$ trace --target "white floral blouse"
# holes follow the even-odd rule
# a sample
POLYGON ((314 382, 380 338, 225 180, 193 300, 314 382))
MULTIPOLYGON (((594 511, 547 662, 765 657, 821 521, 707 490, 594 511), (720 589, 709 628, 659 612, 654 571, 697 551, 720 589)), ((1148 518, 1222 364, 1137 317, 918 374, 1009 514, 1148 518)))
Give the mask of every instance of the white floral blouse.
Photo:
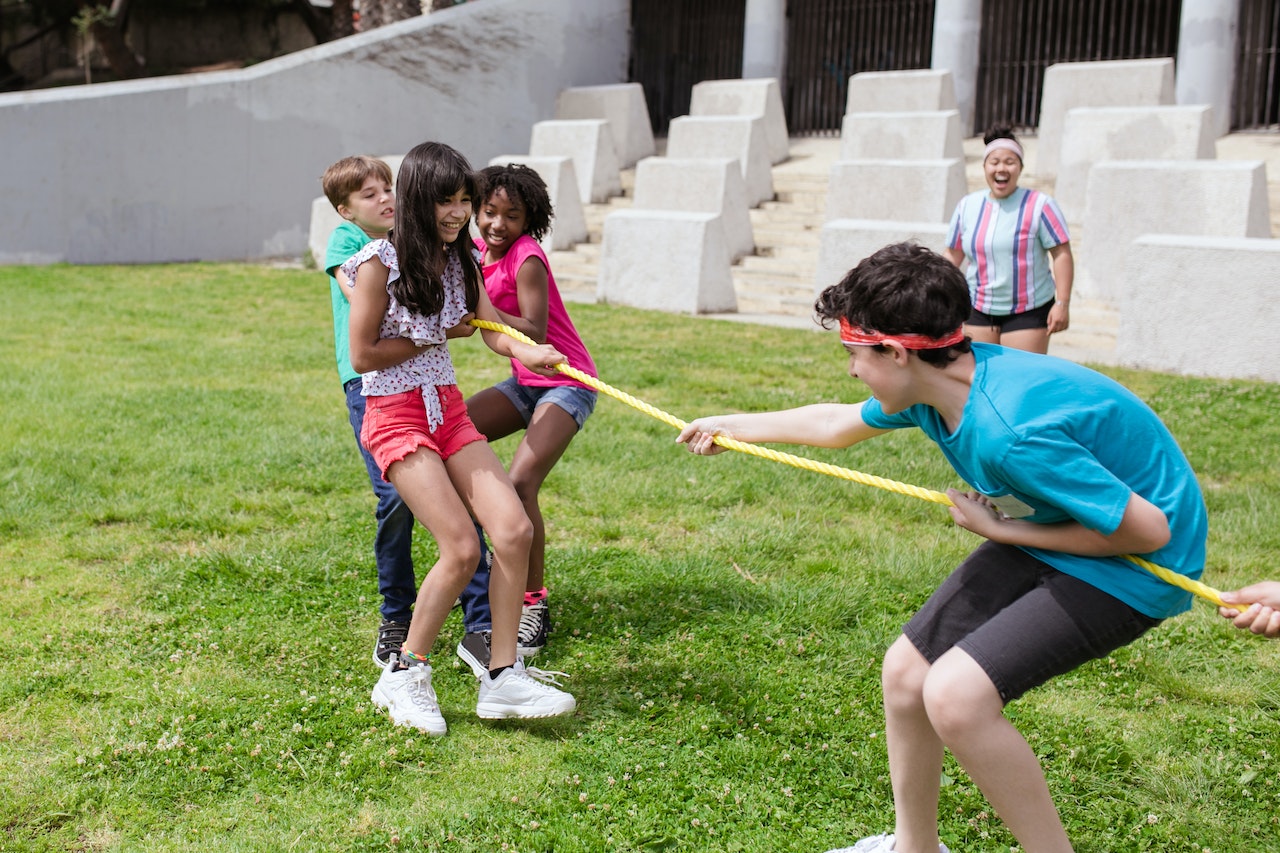
POLYGON ((456 385, 456 377, 447 345, 446 331, 458 324, 467 312, 463 273, 457 256, 451 253, 443 275, 445 290, 444 306, 436 315, 424 316, 401 305, 390 292, 390 284, 400 277, 395 247, 384 238, 370 242, 341 266, 353 288, 358 268, 375 256, 388 270, 388 306, 380 326, 380 339, 407 337, 423 348, 411 358, 394 366, 362 374, 363 394, 367 396, 386 396, 418 388, 422 390, 429 425, 434 432, 443 422, 443 413, 436 387, 456 385))

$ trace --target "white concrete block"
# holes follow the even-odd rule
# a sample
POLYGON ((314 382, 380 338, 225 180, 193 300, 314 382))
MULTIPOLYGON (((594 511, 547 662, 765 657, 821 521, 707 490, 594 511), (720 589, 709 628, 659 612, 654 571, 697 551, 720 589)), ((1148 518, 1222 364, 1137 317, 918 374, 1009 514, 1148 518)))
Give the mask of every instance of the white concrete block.
POLYGON ((1070 223, 1081 223, 1083 219, 1089 171, 1094 164, 1104 161, 1131 160, 1213 160, 1216 155, 1211 110, 1207 105, 1188 106, 1117 107, 1071 109, 1066 115, 1062 139, 1061 161, 1053 195, 1070 223))
POLYGON ((948 225, 944 223, 922 222, 902 222, 848 219, 838 219, 824 223, 821 230, 818 260, 814 284, 815 297, 828 287, 839 282, 860 261, 886 245, 906 241, 913 241, 940 254, 945 246, 948 225))
POLYGON ((1121 293, 1117 356, 1124 366, 1194 375, 1280 382, 1280 362, 1274 357, 1280 346, 1280 301, 1274 298, 1276 270, 1280 268, 1280 240, 1147 234, 1130 243, 1126 285, 1121 293))
POLYGON ((637 163, 633 196, 633 209, 660 210, 713 213, 721 216, 731 260, 754 252, 754 241, 745 186, 737 161, 729 158, 690 159, 662 157, 649 157, 637 163))
POLYGON ((547 186, 554 213, 551 229, 540 243, 545 252, 571 249, 574 244, 588 241, 588 230, 579 193, 579 187, 572 159, 568 157, 537 157, 518 155, 502 155, 492 159, 488 165, 517 164, 527 166, 537 172, 547 186))
POLYGON ((599 119, 559 120, 537 122, 533 125, 529 153, 533 157, 568 157, 572 159, 579 189, 579 199, 584 204, 606 202, 608 198, 622 193, 619 163, 614 148, 608 121, 599 119))
POLYGON ((956 206, 967 190, 963 159, 913 160, 836 160, 831 169, 824 221, 843 219, 885 220, 899 222, 948 222, 956 206))
POLYGON ((1073 108, 1086 107, 1171 105, 1175 102, 1174 65, 1172 58, 1062 63, 1051 65, 1046 71, 1043 84, 1037 137, 1038 141, 1034 173, 1043 180, 1057 177, 1063 141, 1062 135, 1066 113, 1073 108))
POLYGON ((943 68, 876 72, 863 72, 853 75, 849 81, 845 113, 874 112, 951 110, 957 107, 954 79, 950 71, 943 68))
POLYGON ((615 84, 568 88, 561 91, 556 100, 556 119, 566 120, 589 119, 608 120, 615 151, 621 168, 627 168, 642 158, 653 155, 656 150, 649 113, 642 85, 638 83, 615 84))
POLYGON ((721 219, 717 214, 629 209, 614 212, 605 217, 598 281, 597 301, 605 303, 690 314, 732 312, 737 311, 737 302, 730 271, 730 262, 721 219))
POLYGON ((344 221, 325 195, 312 200, 308 237, 308 249, 317 269, 323 269, 329 239, 334 229, 344 221))
POLYGON ((738 161, 746 187, 748 205, 754 207, 774 196, 770 158, 762 118, 719 116, 682 116, 672 120, 669 126, 666 153, 668 157, 689 159, 712 158, 731 158, 738 161))
POLYGON ((696 84, 691 89, 690 116, 746 116, 762 118, 771 163, 776 164, 785 161, 789 155, 789 138, 778 80, 771 78, 704 81, 696 84))
POLYGON ((1265 166, 1262 161, 1195 161, 1116 161, 1099 163, 1090 171, 1083 234, 1098 236, 1083 240, 1078 259, 1080 269, 1076 289, 1080 296, 1119 305, 1129 284, 1125 272, 1133 240, 1144 234, 1154 233, 1243 238, 1270 238, 1270 216, 1265 166))
POLYGON ((842 125, 840 155, 840 160, 881 159, 919 160, 954 158, 964 158, 959 110, 851 113, 844 116, 842 125))

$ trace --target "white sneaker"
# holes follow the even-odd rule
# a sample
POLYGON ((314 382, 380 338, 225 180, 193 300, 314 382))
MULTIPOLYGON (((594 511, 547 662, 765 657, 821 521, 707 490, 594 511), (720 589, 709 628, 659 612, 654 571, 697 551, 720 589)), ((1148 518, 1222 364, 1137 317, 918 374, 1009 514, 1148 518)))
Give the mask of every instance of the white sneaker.
POLYGON ((423 662, 411 667, 394 671, 390 665, 383 672, 372 692, 372 701, 378 707, 389 710, 392 721, 397 725, 411 726, 433 736, 445 735, 447 727, 439 708, 436 695, 431 684, 431 667, 423 662))
POLYGON ((562 676, 566 674, 525 667, 522 659, 518 659, 515 665, 503 671, 495 681, 487 672, 481 677, 476 712, 481 719, 530 718, 544 718, 572 713, 576 707, 576 701, 572 695, 556 688, 555 676, 562 676))
MULTIPOLYGON (((883 834, 861 839, 854 846, 827 851, 827 853, 894 853, 895 838, 893 834, 883 834)), ((939 853, 950 853, 947 847, 939 842, 939 853)))

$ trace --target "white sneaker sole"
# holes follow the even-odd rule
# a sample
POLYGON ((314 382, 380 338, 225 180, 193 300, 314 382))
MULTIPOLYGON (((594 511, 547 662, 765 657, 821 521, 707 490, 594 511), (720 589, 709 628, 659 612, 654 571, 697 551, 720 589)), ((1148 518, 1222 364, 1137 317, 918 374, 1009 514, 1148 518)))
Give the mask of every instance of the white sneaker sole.
POLYGON ((572 713, 576 708, 576 701, 571 695, 553 703, 533 710, 527 706, 512 706, 507 704, 479 702, 476 708, 477 716, 482 719, 494 720, 507 719, 538 719, 566 715, 572 713))

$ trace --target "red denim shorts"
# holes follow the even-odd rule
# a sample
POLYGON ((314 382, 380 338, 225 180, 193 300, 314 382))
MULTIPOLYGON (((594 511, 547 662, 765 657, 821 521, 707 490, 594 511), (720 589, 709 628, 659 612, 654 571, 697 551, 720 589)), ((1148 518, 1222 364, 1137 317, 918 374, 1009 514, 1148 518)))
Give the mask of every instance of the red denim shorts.
POLYGON ((446 460, 466 445, 478 441, 485 441, 485 437, 476 429, 467 412, 463 398, 456 384, 425 389, 425 393, 437 393, 444 416, 443 423, 434 432, 429 426, 422 388, 390 395, 365 397, 366 409, 360 437, 361 442, 373 457, 385 479, 390 466, 424 447, 446 460))

